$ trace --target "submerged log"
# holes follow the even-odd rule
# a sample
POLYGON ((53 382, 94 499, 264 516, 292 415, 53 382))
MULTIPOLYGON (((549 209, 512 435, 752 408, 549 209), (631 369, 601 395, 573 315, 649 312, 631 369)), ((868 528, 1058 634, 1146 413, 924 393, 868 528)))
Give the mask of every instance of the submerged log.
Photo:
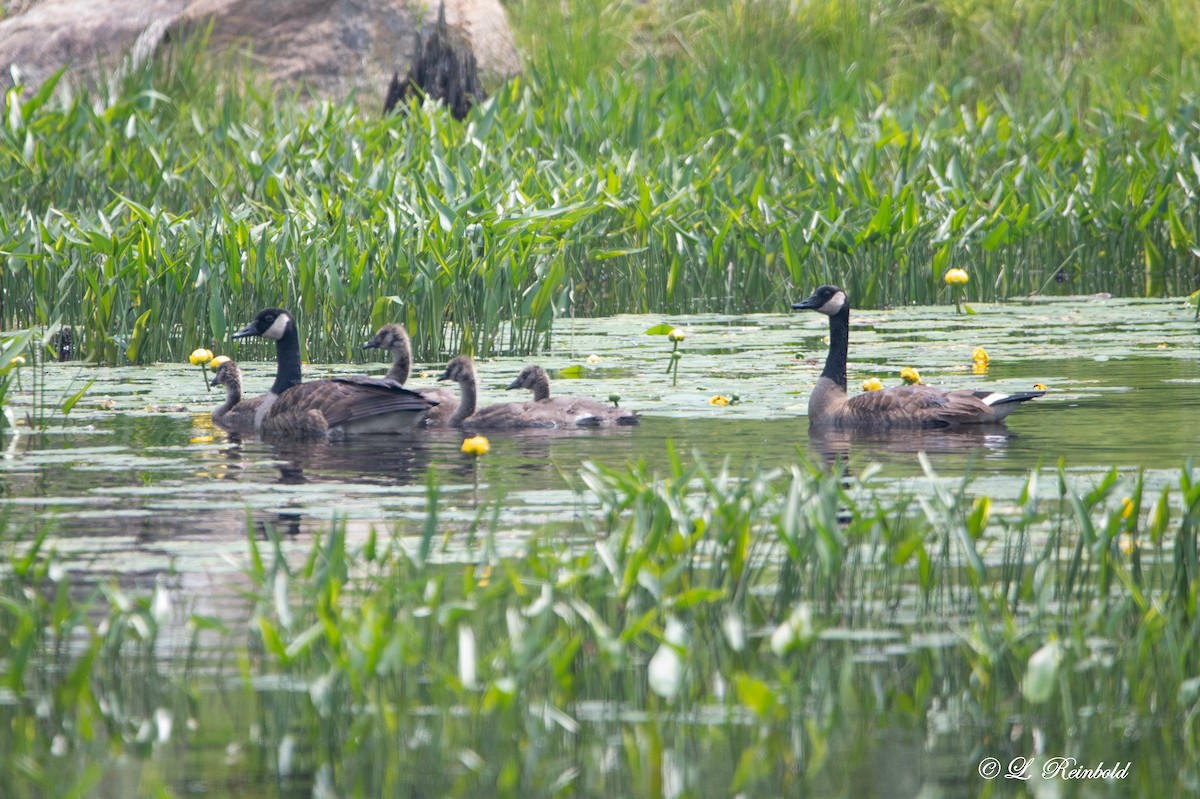
POLYGON ((454 117, 460 121, 466 117, 472 105, 486 96, 480 85, 476 60, 470 47, 452 34, 446 22, 444 2, 440 7, 437 23, 427 37, 417 33, 413 64, 404 79, 400 79, 398 73, 394 73, 388 88, 384 104, 384 114, 388 113, 412 97, 431 97, 447 105, 454 117))

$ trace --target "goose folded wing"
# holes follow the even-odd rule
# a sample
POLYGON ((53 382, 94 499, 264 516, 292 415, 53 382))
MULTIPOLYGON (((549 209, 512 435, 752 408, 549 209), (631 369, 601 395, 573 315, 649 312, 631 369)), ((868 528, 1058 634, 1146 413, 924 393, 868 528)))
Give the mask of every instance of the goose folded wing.
POLYGON ((926 427, 942 427, 983 420, 994 416, 992 409, 978 398, 973 391, 966 390, 946 392, 929 386, 915 385, 896 387, 855 396, 846 403, 854 422, 866 425, 874 424, 903 425, 926 427))
POLYGON ((296 411, 303 413, 311 409, 319 410, 331 428, 361 419, 393 412, 426 410, 436 403, 401 387, 392 380, 365 378, 342 378, 306 383, 292 388, 282 394, 271 409, 272 417, 296 411))

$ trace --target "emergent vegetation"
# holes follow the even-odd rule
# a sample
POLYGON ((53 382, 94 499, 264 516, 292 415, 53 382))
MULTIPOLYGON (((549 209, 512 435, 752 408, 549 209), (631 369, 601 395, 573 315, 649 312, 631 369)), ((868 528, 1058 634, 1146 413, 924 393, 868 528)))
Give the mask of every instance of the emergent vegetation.
POLYGON ((369 326, 398 318, 414 331, 417 357, 535 351, 547 344, 557 314, 780 310, 795 291, 832 281, 849 288, 859 306, 951 300, 940 275, 952 265, 969 268, 971 302, 1039 291, 1186 294, 1194 290, 1200 180, 1196 86, 1200 9, 1189 2, 920 2, 916 1, 655 3, 528 0, 509 8, 530 58, 524 76, 501 87, 461 125, 439 107, 418 108, 381 120, 373 97, 342 106, 276 97, 248 78, 226 82, 189 52, 176 52, 109 89, 55 93, 55 85, 6 95, 0 132, 0 328, 75 324, 85 356, 107 364, 181 358, 197 346, 224 346, 229 332, 264 305, 287 304, 297 311, 312 359, 347 360, 369 326))
POLYGON ((1030 475, 1016 503, 1004 507, 927 471, 928 495, 919 499, 879 492, 869 476, 850 481, 804 468, 736 474, 675 461, 667 474, 589 466, 579 476, 591 495, 577 525, 547 529, 507 553, 491 532, 492 507, 452 535, 436 519, 444 497, 430 480, 425 526, 350 543, 341 524, 308 545, 250 535, 245 563, 252 602, 237 619, 191 615, 189 627, 206 652, 231 651, 241 679, 231 686, 191 647, 165 642, 161 631, 180 622, 168 579, 137 598, 106 584, 84 600, 39 537, 27 543, 5 542, 6 564, 0 575, 0 666, 8 698, 0 702, 0 763, 20 763, 14 795, 61 794, 114 768, 111 752, 196 758, 214 736, 248 755, 223 767, 261 781, 304 775, 332 795, 678 795, 797 795, 818 787, 826 795, 853 795, 875 748, 859 730, 925 728, 923 750, 958 757, 967 780, 982 754, 1093 753, 1138 763, 1130 784, 1183 791, 1189 775, 1174 768, 1200 745, 1197 581, 1200 486, 1189 463, 1175 485, 1152 491, 1113 472, 1083 481, 1064 470, 1030 475))

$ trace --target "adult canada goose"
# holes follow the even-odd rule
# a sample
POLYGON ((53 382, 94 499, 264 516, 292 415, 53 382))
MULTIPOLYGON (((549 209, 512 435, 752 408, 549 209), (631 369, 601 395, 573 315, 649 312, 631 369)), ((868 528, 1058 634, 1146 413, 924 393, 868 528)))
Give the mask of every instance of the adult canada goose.
POLYGON ((581 426, 637 425, 640 421, 637 415, 627 409, 605 404, 591 399, 559 396, 550 396, 550 383, 547 373, 540 366, 530 365, 521 370, 517 378, 507 386, 508 390, 523 388, 532 391, 535 404, 547 405, 560 409, 563 413, 576 419, 575 424, 581 426))
POLYGON ((848 397, 846 371, 848 350, 850 305, 845 291, 835 285, 820 286, 807 300, 793 304, 792 308, 814 310, 830 318, 830 347, 824 369, 810 397, 808 411, 810 425, 844 428, 941 428, 970 424, 997 423, 1023 402, 1044 395, 1044 391, 1019 392, 1010 394, 966 389, 948 391, 921 384, 899 386, 848 397))
POLYGON ((523 429, 534 428, 554 428, 575 426, 575 418, 559 409, 530 402, 517 402, 503 403, 476 410, 477 380, 473 361, 469 356, 461 355, 451 360, 438 380, 454 380, 460 387, 461 398, 458 408, 448 421, 449 426, 462 427, 474 430, 523 429))
POLYGON ((241 371, 234 361, 225 361, 218 366, 211 381, 212 386, 225 386, 226 396, 224 402, 212 411, 212 421, 223 429, 239 432, 254 432, 254 414, 265 399, 265 395, 248 399, 242 399, 241 371))
POLYGON ((258 336, 275 341, 277 366, 275 381, 256 411, 254 425, 255 432, 284 437, 308 437, 316 435, 316 420, 310 412, 315 411, 323 418, 330 436, 403 432, 411 428, 436 402, 407 390, 392 380, 353 376, 302 382, 299 340, 294 319, 287 310, 268 308, 261 311, 252 322, 232 336, 236 339, 258 336))
MULTIPOLYGON (((402 385, 406 384, 411 373, 412 356, 410 339, 404 327, 398 324, 387 324, 380 328, 371 340, 362 345, 363 349, 383 349, 391 352, 393 360, 386 377, 402 385)), ((438 387, 413 389, 415 392, 439 403, 429 410, 419 424, 431 427, 445 427, 458 408, 459 401, 452 391, 438 387)))

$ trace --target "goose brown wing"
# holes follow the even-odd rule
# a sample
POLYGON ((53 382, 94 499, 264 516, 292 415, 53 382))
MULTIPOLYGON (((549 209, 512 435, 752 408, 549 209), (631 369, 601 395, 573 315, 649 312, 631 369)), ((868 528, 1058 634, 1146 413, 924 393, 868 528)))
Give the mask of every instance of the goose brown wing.
POLYGON ((270 416, 274 417, 295 411, 303 413, 311 409, 319 410, 331 428, 360 419, 391 412, 427 410, 434 402, 406 389, 391 380, 363 377, 351 377, 309 382, 291 388, 283 393, 271 408, 270 416))
POLYGON ((576 424, 584 426, 602 426, 610 424, 625 425, 636 425, 641 420, 635 413, 625 408, 617 407, 591 399, 565 396, 555 396, 539 402, 539 404, 547 402, 552 403, 566 415, 576 417, 576 424))
POLYGON ((460 400, 451 390, 435 387, 425 388, 415 389, 421 396, 438 403, 435 407, 431 408, 424 418, 424 424, 428 426, 444 426, 458 409, 460 400))
POLYGON ((896 387, 855 396, 848 401, 846 406, 853 421, 858 425, 873 425, 928 427, 941 427, 978 421, 995 416, 993 411, 970 390, 946 391, 922 385, 896 387))

